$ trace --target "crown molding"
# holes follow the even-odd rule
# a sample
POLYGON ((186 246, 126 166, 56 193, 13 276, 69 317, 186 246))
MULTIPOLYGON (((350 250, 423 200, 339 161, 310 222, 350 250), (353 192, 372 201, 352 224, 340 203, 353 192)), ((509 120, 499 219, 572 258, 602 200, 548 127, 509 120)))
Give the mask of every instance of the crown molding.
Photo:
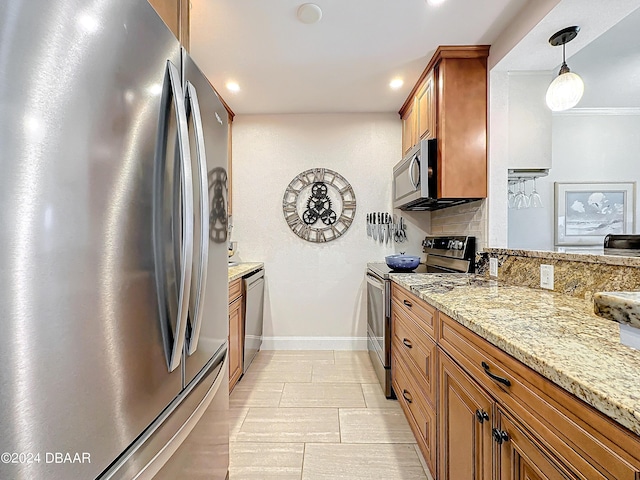
POLYGON ((553 112, 552 116, 599 116, 640 116, 640 107, 599 107, 597 108, 574 108, 560 112, 553 112))

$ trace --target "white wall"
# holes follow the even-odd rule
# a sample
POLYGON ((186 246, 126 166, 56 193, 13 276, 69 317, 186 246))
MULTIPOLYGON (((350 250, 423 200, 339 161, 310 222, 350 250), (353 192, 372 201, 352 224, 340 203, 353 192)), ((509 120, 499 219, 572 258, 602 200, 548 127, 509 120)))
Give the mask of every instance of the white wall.
MULTIPOLYGON (((513 248, 548 250, 554 249, 554 182, 625 182, 640 181, 640 115, 612 115, 582 114, 578 108, 562 114, 555 114, 552 118, 552 166, 549 176, 537 180, 537 189, 542 198, 545 208, 537 209, 509 210, 508 247, 513 248)), ((640 212, 640 205, 636 194, 636 232, 639 232, 640 212)))
MULTIPOLYGON (((374 211, 391 212, 392 166, 400 160, 401 144, 401 124, 397 114, 311 114, 307 115, 271 115, 237 116, 233 125, 233 240, 238 242, 238 258, 242 261, 260 261, 265 263, 267 282, 264 324, 265 348, 366 349, 366 294, 364 276, 367 261, 384 261, 385 255, 399 251, 421 253, 420 242, 426 234, 419 219, 413 216, 409 243, 383 247, 366 236, 365 214, 374 211), (326 244, 317 244, 304 241, 292 233, 284 220, 282 202, 285 188, 298 173, 315 166, 335 170, 351 183, 358 201, 355 221, 343 236, 326 244)), ((429 213, 424 213, 424 229, 428 229, 429 213)))

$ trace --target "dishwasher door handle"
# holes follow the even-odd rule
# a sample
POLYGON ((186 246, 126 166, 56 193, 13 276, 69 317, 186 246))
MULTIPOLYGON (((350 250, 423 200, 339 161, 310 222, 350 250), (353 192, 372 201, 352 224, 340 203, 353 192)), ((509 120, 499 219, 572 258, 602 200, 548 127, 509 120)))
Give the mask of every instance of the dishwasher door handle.
POLYGON ((244 277, 245 284, 246 288, 247 289, 251 288, 253 285, 261 280, 264 281, 264 269, 260 269, 260 270, 248 276, 244 277))

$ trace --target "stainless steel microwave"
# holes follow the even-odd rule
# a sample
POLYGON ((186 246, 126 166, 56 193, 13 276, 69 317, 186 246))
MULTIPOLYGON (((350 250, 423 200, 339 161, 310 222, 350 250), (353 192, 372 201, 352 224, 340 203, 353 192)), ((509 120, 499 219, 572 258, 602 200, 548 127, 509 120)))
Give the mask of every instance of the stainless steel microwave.
POLYGON ((408 153, 393 169, 393 207, 404 210, 430 210, 439 208, 437 197, 437 139, 423 139, 414 147, 408 153))

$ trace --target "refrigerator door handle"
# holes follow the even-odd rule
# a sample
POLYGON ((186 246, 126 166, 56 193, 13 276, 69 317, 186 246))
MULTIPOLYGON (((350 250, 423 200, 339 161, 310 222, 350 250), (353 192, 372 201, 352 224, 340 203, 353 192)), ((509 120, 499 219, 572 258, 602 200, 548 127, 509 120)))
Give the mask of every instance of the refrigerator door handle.
POLYGON ((186 98, 190 105, 193 117, 194 131, 196 143, 196 153, 200 179, 200 203, 201 221, 200 230, 201 234, 199 258, 197 265, 198 273, 196 289, 195 308, 193 313, 191 337, 188 341, 187 354, 192 355, 197 349, 202 322, 204 295, 207 281, 209 240, 209 201, 207 167, 206 155, 202 119, 196 89, 192 83, 186 81, 186 98))
POLYGON ((179 282, 178 312, 175 330, 175 336, 170 357, 169 368, 170 373, 179 366, 184 346, 188 315, 189 298, 193 261, 193 219, 194 215, 193 196, 193 183, 189 145, 188 125, 185 106, 185 98, 181 85, 181 77, 176 67, 168 61, 169 76, 173 92, 174 106, 176 111, 177 121, 178 146, 180 154, 182 215, 182 246, 180 255, 181 265, 181 274, 179 282))

